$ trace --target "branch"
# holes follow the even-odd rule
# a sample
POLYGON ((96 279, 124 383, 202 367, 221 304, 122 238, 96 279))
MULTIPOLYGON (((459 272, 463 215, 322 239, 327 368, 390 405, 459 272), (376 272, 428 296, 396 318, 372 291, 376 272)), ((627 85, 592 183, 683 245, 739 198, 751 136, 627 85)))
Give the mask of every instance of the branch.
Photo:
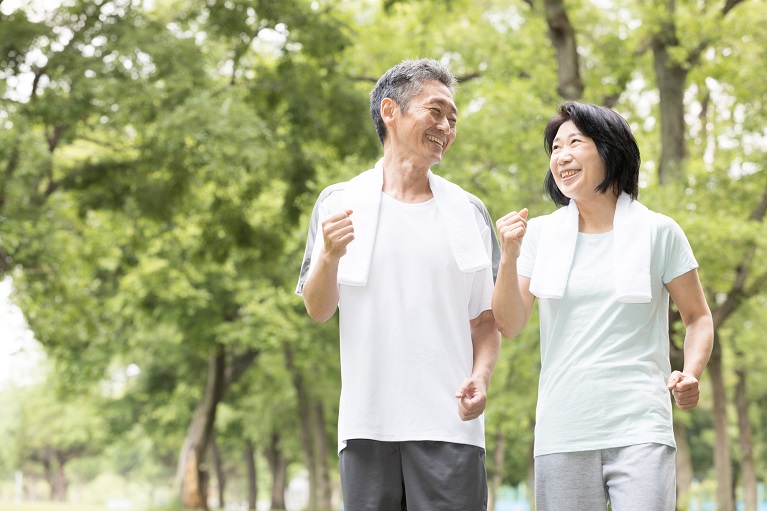
POLYGON ((18 167, 19 155, 20 154, 18 140, 12 149, 4 172, 6 174, 0 187, 0 209, 5 205, 5 188, 8 181, 12 176, 18 167))
POLYGON ((733 8, 744 1, 745 0, 727 0, 727 1, 721 12, 722 16, 723 17, 727 15, 733 8))
POLYGON ((238 380, 257 358, 260 354, 260 349, 248 349, 246 352, 233 358, 230 364, 227 365, 224 378, 225 389, 238 380))
POLYGON ((247 52, 252 45, 252 42, 257 38, 261 31, 268 27, 262 23, 261 25, 257 26, 254 32, 245 43, 241 41, 233 50, 233 54, 232 61, 233 61, 232 72, 230 80, 230 86, 234 86, 236 83, 236 74, 239 69, 239 65, 242 58, 247 52))
POLYGON ((761 275, 754 280, 751 285, 745 291, 745 295, 749 297, 753 296, 759 293, 763 289, 767 286, 767 272, 761 275))
MULTIPOLYGON (((690 52, 687 62, 692 65, 696 64, 703 53, 712 42, 712 37, 704 37, 702 41, 693 49, 690 52)), ((723 18, 736 6, 745 0, 728 0, 720 13, 720 17, 723 18)))
POLYGON ((763 195, 760 203, 755 210, 754 210, 749 218, 750 220, 758 222, 762 222, 767 214, 767 187, 766 185, 765 192, 763 195))
POLYGON ((0 243, 0 276, 4 275, 11 270, 12 266, 13 259, 5 250, 0 243))
POLYGON ((549 34, 557 54, 557 60, 558 80, 557 91, 562 98, 569 100, 579 99, 583 93, 584 85, 580 77, 579 68, 579 61, 575 31, 568 17, 563 0, 544 0, 547 23, 549 27, 549 34))
POLYGON ((64 132, 65 126, 61 124, 58 124, 53 127, 52 133, 46 135, 46 139, 48 143, 49 152, 53 153, 58 145, 64 132))
POLYGON ((37 92, 40 79, 46 74, 47 67, 43 66, 45 67, 40 68, 35 71, 32 86, 31 97, 31 101, 36 100, 37 96, 37 92))
MULTIPOLYGON (((712 312, 714 323, 714 329, 717 330, 724 322, 737 308, 741 301, 759 291, 761 287, 767 279, 764 275, 760 276, 754 284, 747 290, 745 284, 749 274, 750 266, 754 256, 754 251, 749 248, 747 248, 736 268, 736 276, 725 301, 722 305, 712 312)), ((765 186, 764 194, 759 204, 748 218, 752 221, 762 223, 767 212, 767 186, 765 186)))

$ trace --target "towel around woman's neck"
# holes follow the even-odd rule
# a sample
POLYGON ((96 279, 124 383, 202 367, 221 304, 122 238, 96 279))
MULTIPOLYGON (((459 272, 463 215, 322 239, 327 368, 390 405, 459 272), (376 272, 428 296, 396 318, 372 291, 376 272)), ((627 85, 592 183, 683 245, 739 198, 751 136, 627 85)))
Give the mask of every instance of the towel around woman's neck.
MULTIPOLYGON (((368 277, 377 228, 383 183, 383 160, 379 160, 374 168, 364 172, 349 181, 344 192, 343 208, 352 210, 352 221, 354 226, 355 238, 347 247, 347 252, 340 260, 338 274, 338 283, 351 286, 366 286, 368 277)), ((490 261, 475 218, 474 207, 469 200, 467 193, 458 186, 428 171, 429 186, 435 198, 459 270, 466 273, 475 272, 490 266, 490 261)))
MULTIPOLYGON (((649 303, 652 299, 650 269, 652 212, 639 202, 631 199, 628 194, 622 193, 618 199, 613 224, 613 260, 616 296, 619 301, 625 303, 649 303)), ((559 209, 545 218, 540 237, 530 284, 530 292, 539 298, 548 298, 559 299, 563 297, 571 266, 577 240, 579 213, 575 201, 571 200, 568 206, 559 209)))

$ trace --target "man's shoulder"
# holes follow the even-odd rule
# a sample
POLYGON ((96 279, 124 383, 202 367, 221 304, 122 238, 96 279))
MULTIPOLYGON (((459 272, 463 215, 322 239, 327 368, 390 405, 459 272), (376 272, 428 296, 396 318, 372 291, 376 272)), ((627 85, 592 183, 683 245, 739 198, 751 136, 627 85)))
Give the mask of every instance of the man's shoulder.
POLYGON ((465 190, 464 191, 469 201, 476 208, 481 211, 486 211, 487 209, 483 202, 480 198, 473 194, 465 190))
POLYGON ((348 181, 344 181, 346 182, 341 182, 332 184, 323 189, 319 195, 317 200, 317 204, 322 204, 326 202, 338 199, 343 193, 348 185, 348 181))
POLYGON ((466 196, 470 203, 480 212, 484 215, 488 211, 482 200, 478 197, 470 192, 466 190, 461 186, 456 183, 441 176, 435 176, 452 186, 466 194, 466 196))

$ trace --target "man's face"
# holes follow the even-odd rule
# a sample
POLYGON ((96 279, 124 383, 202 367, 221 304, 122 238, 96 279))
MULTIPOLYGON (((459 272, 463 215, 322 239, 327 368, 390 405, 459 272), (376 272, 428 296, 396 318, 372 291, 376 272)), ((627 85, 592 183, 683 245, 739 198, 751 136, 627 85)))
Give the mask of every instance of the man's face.
POLYGON ((431 81, 425 83, 419 93, 412 98, 404 112, 398 107, 395 116, 395 121, 391 129, 392 150, 406 154, 411 158, 420 161, 428 167, 440 162, 444 154, 456 138, 457 109, 451 93, 447 86, 437 81, 431 81))

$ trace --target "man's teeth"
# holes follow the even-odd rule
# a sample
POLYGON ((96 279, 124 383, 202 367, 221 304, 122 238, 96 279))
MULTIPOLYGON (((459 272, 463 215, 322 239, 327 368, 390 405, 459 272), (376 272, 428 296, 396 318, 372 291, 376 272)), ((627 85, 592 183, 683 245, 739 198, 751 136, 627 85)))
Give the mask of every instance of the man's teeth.
POLYGON ((428 139, 438 144, 442 147, 444 146, 443 142, 440 140, 436 138, 431 136, 427 136, 428 139))

